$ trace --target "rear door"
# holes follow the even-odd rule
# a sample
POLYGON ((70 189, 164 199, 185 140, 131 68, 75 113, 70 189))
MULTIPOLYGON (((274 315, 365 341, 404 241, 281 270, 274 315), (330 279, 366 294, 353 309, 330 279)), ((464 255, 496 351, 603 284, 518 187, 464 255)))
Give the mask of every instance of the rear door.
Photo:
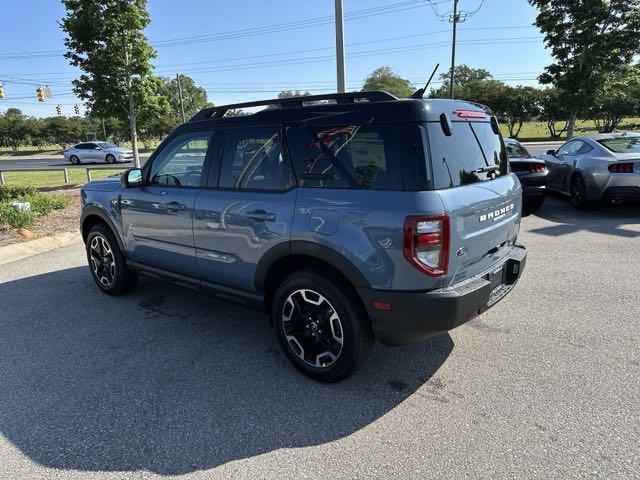
POLYGON ((290 163, 282 147, 282 133, 280 127, 251 127, 221 130, 219 134, 222 150, 220 161, 213 164, 209 187, 200 193, 195 203, 194 236, 197 259, 202 279, 207 282, 219 284, 246 291, 253 291, 256 265, 266 252, 277 245, 288 244, 296 196, 294 177, 290 163))
POLYGON ((489 121, 473 121, 460 120, 452 122, 451 136, 446 136, 440 123, 428 123, 427 128, 430 148, 434 187, 437 191, 450 218, 450 240, 448 280, 453 283, 461 281, 486 269, 501 259, 516 240, 519 228, 522 190, 517 177, 509 172, 507 155, 501 136, 495 133, 489 121))
POLYGON ((122 223, 128 257, 137 262, 176 273, 193 277, 199 276, 195 253, 193 234, 193 209, 196 197, 205 181, 204 174, 208 148, 212 140, 212 133, 208 131, 197 131, 177 135, 166 143, 152 160, 150 166, 145 166, 146 182, 140 186, 123 189, 121 199, 122 223))

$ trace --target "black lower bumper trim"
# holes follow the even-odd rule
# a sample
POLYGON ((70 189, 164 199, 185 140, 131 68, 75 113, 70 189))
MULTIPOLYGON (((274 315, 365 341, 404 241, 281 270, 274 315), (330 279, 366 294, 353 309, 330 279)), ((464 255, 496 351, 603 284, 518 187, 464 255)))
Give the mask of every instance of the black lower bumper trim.
POLYGON ((513 289, 524 269, 527 251, 523 246, 514 246, 508 258, 501 264, 486 272, 452 287, 425 292, 396 292, 363 288, 357 289, 368 312, 376 338, 382 343, 389 345, 400 345, 416 342, 452 329, 470 320, 494 305, 513 289), (391 310, 379 310, 373 307, 374 302, 391 303, 391 310))

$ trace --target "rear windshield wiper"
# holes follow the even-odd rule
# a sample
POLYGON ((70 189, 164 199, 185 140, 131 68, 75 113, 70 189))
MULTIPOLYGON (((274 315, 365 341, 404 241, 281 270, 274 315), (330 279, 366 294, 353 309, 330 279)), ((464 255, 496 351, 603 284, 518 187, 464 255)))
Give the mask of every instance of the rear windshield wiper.
POLYGON ((483 167, 477 169, 472 172, 474 173, 481 173, 492 172, 500 169, 500 166, 498 165, 493 165, 489 166, 483 167))

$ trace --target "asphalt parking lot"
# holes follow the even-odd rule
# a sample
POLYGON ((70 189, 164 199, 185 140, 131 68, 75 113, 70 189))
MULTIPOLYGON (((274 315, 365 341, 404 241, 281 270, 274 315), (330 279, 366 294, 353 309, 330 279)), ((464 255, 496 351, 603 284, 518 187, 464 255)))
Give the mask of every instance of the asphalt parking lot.
POLYGON ((445 335, 409 347, 389 348, 377 345, 363 370, 349 380, 333 385, 318 384, 296 373, 280 352, 274 335, 260 314, 152 280, 143 280, 138 290, 127 297, 111 298, 99 293, 89 277, 81 244, 0 266, 0 477, 10 479, 55 478, 146 478, 183 474, 185 478, 584 478, 640 478, 640 208, 601 207, 589 212, 574 211, 567 201, 552 197, 538 214, 524 218, 520 239, 530 250, 525 276, 511 295, 481 317, 445 335))

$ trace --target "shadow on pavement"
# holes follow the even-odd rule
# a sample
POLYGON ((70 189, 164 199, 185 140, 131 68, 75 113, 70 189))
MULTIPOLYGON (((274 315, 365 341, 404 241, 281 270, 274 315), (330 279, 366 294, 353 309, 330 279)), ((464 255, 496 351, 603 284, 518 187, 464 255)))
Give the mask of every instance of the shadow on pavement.
POLYGON ((554 223, 555 225, 532 229, 531 232, 552 236, 559 236, 580 231, 586 231, 630 238, 640 237, 640 231, 628 229, 623 225, 640 224, 640 204, 625 204, 621 205, 597 204, 585 210, 576 210, 565 197, 553 193, 548 195, 541 209, 534 211, 533 215, 554 223))
POLYGON ((31 460, 52 468, 91 471, 123 471, 146 470, 165 475, 193 472, 279 449, 318 445, 348 436, 386 415, 437 372, 454 347, 451 337, 446 334, 417 345, 393 349, 377 345, 362 371, 340 384, 322 385, 300 375, 286 360, 262 314, 159 282, 142 280, 137 291, 127 297, 107 297, 93 285, 86 267, 78 267, 0 284, 0 432, 31 460))

